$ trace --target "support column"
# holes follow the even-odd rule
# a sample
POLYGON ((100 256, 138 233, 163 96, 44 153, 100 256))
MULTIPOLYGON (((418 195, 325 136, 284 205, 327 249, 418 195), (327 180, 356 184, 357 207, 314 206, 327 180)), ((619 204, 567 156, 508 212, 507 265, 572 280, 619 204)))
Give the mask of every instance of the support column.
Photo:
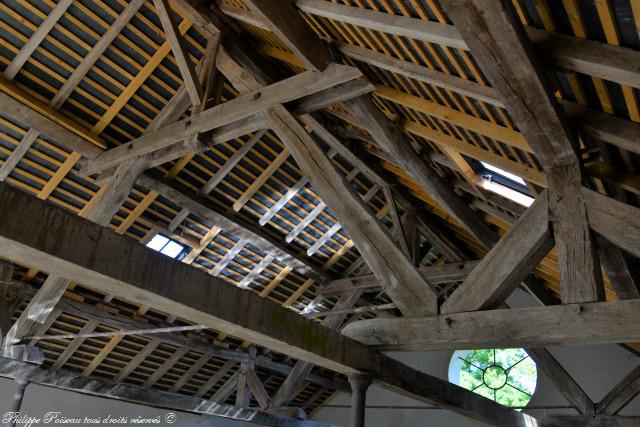
POLYGON ((29 382, 27 378, 30 371, 30 367, 26 369, 21 369, 16 375, 14 379, 15 387, 14 392, 13 399, 9 413, 14 414, 14 417, 10 417, 10 418, 5 425, 9 427, 16 427, 17 416, 20 412, 21 407, 25 392, 29 382))
POLYGON ((350 427, 365 427, 365 421, 366 397, 367 390, 371 382, 371 376, 364 374, 357 374, 349 376, 349 381, 352 391, 352 398, 350 420, 350 427))

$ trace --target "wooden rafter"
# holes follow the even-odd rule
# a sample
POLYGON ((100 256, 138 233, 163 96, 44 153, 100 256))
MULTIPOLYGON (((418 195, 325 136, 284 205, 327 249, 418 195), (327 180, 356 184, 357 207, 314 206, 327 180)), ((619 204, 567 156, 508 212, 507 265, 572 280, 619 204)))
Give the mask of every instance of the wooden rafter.
POLYGON ((579 161, 576 152, 578 143, 555 99, 530 41, 511 4, 504 2, 485 2, 481 0, 468 2, 444 1, 445 7, 495 89, 499 93, 512 116, 543 166, 549 182, 549 206, 551 211, 561 277, 561 295, 563 303, 570 303, 602 300, 603 295, 602 278, 595 245, 588 222, 585 205, 579 196, 582 183, 579 161))

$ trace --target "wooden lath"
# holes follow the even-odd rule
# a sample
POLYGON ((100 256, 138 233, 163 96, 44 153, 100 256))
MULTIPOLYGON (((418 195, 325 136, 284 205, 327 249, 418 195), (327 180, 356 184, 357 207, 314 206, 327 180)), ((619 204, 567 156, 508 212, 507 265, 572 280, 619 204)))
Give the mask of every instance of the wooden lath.
MULTIPOLYGON (((160 23, 138 12, 135 24, 128 25, 101 61, 62 107, 60 111, 85 129, 91 129, 112 146, 137 137, 181 84, 174 57, 168 52, 162 60, 148 50, 166 52, 165 42, 145 30, 161 32, 160 23), (111 56, 132 59, 133 69, 123 67, 111 56), (134 50, 130 57, 121 46, 134 50), (114 78, 119 71, 127 81, 114 78)), ((486 160, 542 186, 539 164, 529 151, 469 128, 473 118, 512 131, 512 121, 500 106, 373 66, 363 66, 369 79, 382 86, 375 104, 391 117, 404 123, 410 133, 418 124, 460 141, 451 146, 414 131, 413 141, 430 148, 437 169, 461 180, 466 165, 453 162, 449 149, 479 160, 486 160), (425 111, 433 104, 465 114, 456 119, 425 111), (425 108, 398 98, 398 93, 410 95, 425 108)), ((238 216, 256 223, 301 177, 293 161, 282 159, 282 143, 269 133, 234 167, 207 198, 208 202, 226 210, 244 194, 238 216)), ((238 240, 221 231, 207 241, 211 226, 190 214, 169 232, 168 227, 182 210, 141 188, 134 188, 120 212, 113 219, 111 226, 142 242, 158 231, 200 251, 192 260, 195 267, 210 270, 238 240)), ((384 33, 305 14, 306 21, 322 38, 364 48, 480 84, 487 84, 470 54, 465 50, 384 33)), ((91 179, 80 179, 73 168, 79 156, 60 147, 45 137, 37 139, 7 178, 7 182, 75 211, 82 209, 98 189, 91 179)), ((250 289, 297 311, 316 299, 314 289, 307 278, 276 262, 261 266, 265 254, 246 246, 227 266, 225 277, 232 282, 241 283, 243 278, 255 274, 250 289)), ((14 85, 47 102, 57 88, 38 73, 43 73, 60 85, 81 56, 52 36, 45 40, 56 49, 41 47, 32 56, 14 85), (27 86, 30 81, 45 89, 43 97, 27 86), (62 60, 57 69, 49 63, 55 59, 62 60), (71 59, 56 56, 61 48, 71 59)), ((175 181, 197 192, 247 139, 239 138, 193 157, 190 161, 178 165, 175 181)), ((561 90, 563 96, 609 113, 626 114, 615 102, 616 83, 560 70, 572 91, 561 90), (583 87, 584 78, 592 80, 599 105, 595 106, 583 87)), ((291 198, 265 227, 265 232, 280 238, 304 219, 320 200, 313 190, 303 185, 298 195, 291 198)), ((356 2, 344 0, 345 5, 442 23, 450 22, 435 3, 393 0, 356 2)), ((315 254, 312 261, 338 275, 356 262, 358 254, 346 233, 336 232, 315 254)), ((443 220, 469 248, 481 256, 485 252, 470 235, 407 176, 386 162, 383 166, 434 214, 443 220)), ((286 63, 297 73, 304 65, 288 46, 263 27, 242 23, 244 30, 260 41, 259 51, 286 63)), ((615 147, 604 162, 627 170, 623 180, 612 171, 597 178, 634 193, 634 155, 615 147)), ((338 225, 329 213, 311 222, 293 243, 296 249, 307 250, 316 240, 338 225)), ((500 208, 467 191, 467 198, 502 235, 509 227, 500 208)), ((1 158, 10 155, 28 129, 3 118, 1 158)), ((621 45, 614 13, 607 1, 597 10, 608 44, 621 45)), ((537 272, 555 292, 559 290, 556 257, 552 253, 538 267, 537 272)), ((184 35, 195 63, 203 53, 205 37, 193 28, 184 35)), ((629 86, 620 87, 630 119, 638 121, 634 111, 638 90, 629 86)), ((545 29, 556 30, 552 10, 544 10, 546 2, 534 2, 545 29)), ((362 196, 373 187, 367 178, 358 173, 353 181, 362 196)), ((62 17, 58 30, 78 41, 65 22, 79 23, 75 15, 62 17)), ((108 25, 85 5, 79 5, 80 11, 106 29, 108 25)), ((369 205, 383 218, 386 201, 376 196, 369 205)), ((0 21, 1 28, 24 42, 27 38, 9 24, 0 21)), ((344 176, 353 171, 353 166, 341 159, 333 161, 344 176)), ((119 4, 96 2, 115 18, 119 4)), ((249 8, 240 1, 225 0, 227 4, 249 13, 249 8)), ((563 9, 579 18, 580 9, 571 9, 571 1, 563 1, 563 9)), ((526 24, 534 24, 521 6, 519 15, 526 24)), ((224 100, 238 95, 227 83, 224 100)), ((178 161, 156 169, 166 174, 178 161)), ((334 302, 322 301, 320 309, 329 309, 334 302)), ((627 203, 636 204, 635 195, 627 194, 627 203)), ((154 13, 149 2, 142 7, 150 15, 154 13)), ((79 27, 91 35, 97 34, 87 26, 79 27)), ((0 63, 8 64, 10 59, 0 54, 0 63)), ((187 19, 182 21, 183 29, 192 26, 187 19)), ((15 54, 20 46, 11 46, 7 49, 15 54)), ((25 23, 33 33, 38 25, 25 23)), ((268 377, 261 380, 272 390, 268 377)), ((322 392, 309 390, 309 397, 322 392)), ((196 364, 195 355, 188 360, 196 364)))
MULTIPOLYGON (((41 340, 37 344, 44 352, 46 364, 82 373, 96 375, 130 383, 193 395, 223 366, 228 357, 237 358, 247 354, 238 350, 239 341, 228 336, 223 344, 215 340, 215 330, 191 336, 174 334, 120 337, 116 340, 105 338, 86 338, 77 343, 77 338, 72 340, 41 340), (210 342, 215 344, 219 350, 208 351, 210 342)), ((100 303, 101 296, 80 286, 67 291, 60 310, 56 311, 46 326, 38 332, 44 335, 68 334, 91 331, 100 332, 116 332, 133 328, 149 328, 162 323, 164 318, 151 310, 142 316, 135 305, 115 299, 107 306, 100 303)), ((274 393, 289 369, 284 363, 263 358, 258 361, 261 376, 270 391, 274 393)), ((313 374, 309 379, 308 387, 315 391, 330 385, 332 378, 313 374)), ((213 395, 222 383, 218 382, 210 386, 205 393, 213 395)))

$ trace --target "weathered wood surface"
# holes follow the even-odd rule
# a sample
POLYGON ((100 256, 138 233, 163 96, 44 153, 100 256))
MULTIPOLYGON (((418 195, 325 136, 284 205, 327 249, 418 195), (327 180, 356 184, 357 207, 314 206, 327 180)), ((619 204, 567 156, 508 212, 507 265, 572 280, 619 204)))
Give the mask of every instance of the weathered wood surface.
MULTIPOLYGON (((544 55, 546 61, 553 65, 570 70, 635 87, 640 87, 640 74, 634 65, 640 61, 640 53, 631 49, 590 40, 553 33, 531 27, 527 27, 526 35, 544 55)), ((296 4, 303 12, 382 32, 466 50, 469 50, 468 42, 459 32, 460 28, 431 21, 379 12, 335 3, 325 0, 296 0, 296 4)))
POLYGON ((601 273, 595 245, 588 223, 585 205, 580 194, 582 177, 577 153, 578 141, 553 94, 552 88, 522 24, 512 4, 506 1, 482 0, 453 1, 445 0, 443 6, 470 48, 476 60, 498 94, 542 165, 549 181, 549 202, 558 258, 561 280, 561 298, 564 303, 587 302, 601 300, 604 294, 601 273))
POLYGON ((154 0, 154 4, 163 28, 184 82, 184 85, 193 105, 195 106, 203 104, 203 89, 189 57, 189 53, 186 49, 179 30, 171 11, 168 0, 154 0))
MULTIPOLYGON (((324 424, 308 421, 301 421, 247 408, 242 408, 194 397, 152 389, 148 389, 138 386, 104 379, 84 377, 64 370, 36 368, 30 371, 26 378, 29 382, 49 387, 105 398, 140 404, 167 409, 242 420, 263 425, 278 427, 285 425, 304 427, 329 427, 324 424)), ((27 363, 4 358, 0 358, 0 376, 6 378, 15 378, 16 372, 25 367, 31 366, 27 363)), ((180 414, 177 414, 177 421, 179 424, 180 414)))
POLYGON ((429 164, 421 158, 402 134, 401 130, 392 122, 364 95, 344 103, 349 111, 360 123, 362 128, 368 132, 385 151, 389 153, 396 163, 414 178, 419 185, 429 193, 433 199, 446 210, 487 249, 493 246, 497 240, 497 236, 479 216, 469 208, 467 204, 452 191, 447 183, 441 179, 429 164))
POLYGON ((637 257, 640 257, 640 209, 588 189, 582 187, 581 191, 586 203, 590 226, 598 233, 614 244, 637 257))
POLYGON ((285 0, 248 0, 247 3, 252 11, 269 23, 268 28, 282 41, 303 61, 306 69, 322 71, 329 65, 331 58, 326 48, 320 39, 314 37, 307 24, 300 14, 291 5, 289 1, 285 0))
MULTIPOLYGON (((426 267, 421 267, 419 270, 428 281, 433 284, 439 284, 464 280, 471 271, 478 265, 479 261, 468 261, 463 262, 443 264, 426 267)), ((320 294, 327 296, 344 293, 356 289, 368 289, 382 287, 373 274, 358 276, 335 280, 330 282, 325 286, 319 289, 320 294)))
POLYGON ((239 218, 230 216, 214 210, 205 205, 200 199, 201 195, 187 193, 188 190, 171 186, 164 180, 158 179, 142 174, 137 181, 142 186, 155 191, 186 208, 200 217, 222 228, 243 240, 249 241, 254 245, 270 254, 303 273, 321 282, 329 278, 328 274, 277 240, 261 231, 257 226, 250 224, 246 221, 239 218))
POLYGON ((561 394, 569 401, 580 414, 586 415, 590 415, 594 413, 594 403, 581 387, 547 349, 539 347, 537 348, 527 348, 526 351, 536 364, 539 369, 543 371, 546 377, 548 377, 561 394))
POLYGON ((406 315, 435 314, 437 310, 435 295, 417 270, 395 244, 376 218, 363 203, 351 190, 323 151, 291 114, 283 107, 271 109, 266 113, 275 132, 284 142, 303 172, 309 179, 314 188, 331 209, 340 223, 347 231, 360 250, 367 263, 381 283, 386 285, 385 291, 406 315))
POLYGON ((155 252, 111 231, 0 183, 0 257, 11 259, 20 264, 48 270, 108 294, 114 294, 163 311, 174 313, 180 317, 308 362, 344 373, 365 372, 374 374, 380 384, 426 402, 441 404, 447 408, 492 425, 520 427, 536 421, 525 415, 505 408, 479 396, 431 376, 411 369, 343 336, 248 292, 227 284, 202 272, 155 252), (249 310, 253 316, 244 316, 249 310))
POLYGON ((504 301, 546 255, 553 246, 553 238, 548 219, 548 210, 547 193, 543 192, 532 206, 528 209, 470 273, 465 280, 442 305, 441 312, 446 313, 472 311, 496 307, 504 301))
POLYGON ((640 299, 614 302, 602 302, 530 308, 494 310, 441 315, 437 317, 362 320, 352 323, 343 329, 343 334, 380 350, 401 351, 449 350, 483 348, 537 347, 551 345, 589 345, 634 342, 640 341, 640 330, 637 326, 640 319, 640 299))
POLYGON ((181 141, 192 134, 211 130, 221 126, 236 122, 278 104, 290 101, 330 88, 334 86, 360 77, 361 73, 352 67, 333 64, 321 72, 305 72, 250 93, 245 94, 219 105, 205 110, 191 117, 163 127, 155 131, 147 133, 139 138, 102 153, 96 160, 88 163, 81 171, 83 175, 91 175, 115 166, 125 159, 151 153, 181 141))
POLYGON ((596 404, 596 411, 598 414, 611 415, 615 415, 633 400, 640 392, 640 365, 621 380, 601 401, 596 404))

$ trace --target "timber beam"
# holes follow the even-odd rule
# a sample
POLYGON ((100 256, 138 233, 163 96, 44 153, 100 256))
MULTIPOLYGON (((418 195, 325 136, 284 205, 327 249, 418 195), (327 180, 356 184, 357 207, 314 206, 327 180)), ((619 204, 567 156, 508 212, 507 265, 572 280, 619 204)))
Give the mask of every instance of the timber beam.
POLYGON ((361 73, 355 68, 336 64, 332 64, 322 72, 308 71, 238 97, 219 105, 212 107, 190 117, 147 133, 139 138, 102 153, 94 160, 87 163, 81 170, 81 175, 88 176, 112 168, 128 158, 146 155, 165 148, 184 140, 187 136, 208 131, 232 123, 237 123, 255 114, 259 114, 267 108, 325 90, 360 77, 361 73))
POLYGON ((87 285, 101 292, 118 296, 167 312, 171 312, 185 319, 317 365, 346 374, 371 373, 379 384, 426 402, 434 403, 491 425, 522 427, 538 421, 526 415, 503 407, 489 400, 429 375, 412 369, 377 352, 247 291, 231 286, 216 278, 146 248, 112 231, 2 184, 0 188, 0 256, 20 264, 34 267, 87 285))
MULTIPOLYGON (((26 376, 28 382, 48 387, 110 399, 191 413, 228 418, 277 427, 283 426, 300 427, 331 427, 327 425, 309 421, 304 421, 272 414, 254 409, 244 408, 190 396, 153 389, 149 389, 130 384, 92 377, 88 378, 68 371, 52 368, 34 368, 28 363, 0 357, 0 377, 9 378, 15 378, 17 372, 25 368, 30 368, 26 376)), ((177 419, 181 418, 178 413, 177 419)))
POLYGON ((343 334, 379 350, 390 351, 419 351, 517 347, 538 347, 550 345, 582 345, 613 344, 640 341, 640 330, 637 326, 640 321, 640 299, 611 302, 602 302, 515 309, 502 309, 448 314, 435 317, 362 320, 350 324, 343 329, 343 334), (610 328, 613 323, 617 328, 610 328))
POLYGON ((578 140, 553 94, 546 75, 513 5, 506 1, 482 0, 443 0, 443 6, 491 83, 543 167, 549 182, 549 208, 557 252, 561 281, 561 299, 563 303, 573 303, 599 301, 603 299, 604 291, 596 244, 589 227, 585 203, 580 194, 583 179, 577 154, 578 140))

